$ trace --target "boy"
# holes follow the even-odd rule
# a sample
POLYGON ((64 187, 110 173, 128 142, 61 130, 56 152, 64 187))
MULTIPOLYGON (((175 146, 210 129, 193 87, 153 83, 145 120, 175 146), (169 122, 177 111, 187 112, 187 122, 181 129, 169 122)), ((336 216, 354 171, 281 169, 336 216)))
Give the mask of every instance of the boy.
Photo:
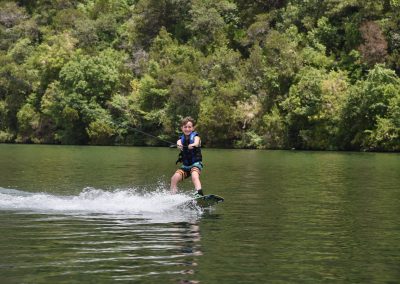
POLYGON ((201 140, 197 132, 194 131, 195 125, 194 119, 190 117, 187 117, 181 120, 181 129, 183 134, 177 142, 177 146, 180 150, 179 158, 177 162, 182 162, 183 164, 180 169, 177 170, 171 179, 171 192, 176 194, 177 190, 177 186, 178 182, 183 180, 188 177, 191 176, 194 186, 196 190, 195 197, 204 196, 203 192, 201 188, 200 176, 203 165, 202 166, 201 144, 201 140))

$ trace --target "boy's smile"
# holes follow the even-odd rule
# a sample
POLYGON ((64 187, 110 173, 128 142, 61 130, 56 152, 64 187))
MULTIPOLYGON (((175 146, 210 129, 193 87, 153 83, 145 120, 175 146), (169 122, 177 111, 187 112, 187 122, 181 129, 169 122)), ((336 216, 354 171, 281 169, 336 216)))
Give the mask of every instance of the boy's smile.
POLYGON ((188 123, 182 126, 182 132, 187 136, 189 136, 194 129, 192 122, 188 122, 188 123))

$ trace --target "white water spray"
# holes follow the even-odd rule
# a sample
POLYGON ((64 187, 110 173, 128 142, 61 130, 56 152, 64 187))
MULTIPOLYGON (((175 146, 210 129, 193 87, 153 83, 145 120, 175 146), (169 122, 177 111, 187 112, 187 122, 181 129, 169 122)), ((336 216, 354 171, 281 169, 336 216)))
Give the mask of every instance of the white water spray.
POLYGON ((0 188, 0 210, 18 211, 57 214, 109 214, 140 215, 146 218, 146 215, 165 214, 171 211, 178 211, 177 206, 190 199, 190 196, 186 194, 178 194, 172 195, 167 191, 158 190, 154 192, 140 192, 134 189, 120 189, 112 191, 108 191, 92 188, 85 188, 79 195, 63 196, 44 193, 32 193, 11 189, 0 188))

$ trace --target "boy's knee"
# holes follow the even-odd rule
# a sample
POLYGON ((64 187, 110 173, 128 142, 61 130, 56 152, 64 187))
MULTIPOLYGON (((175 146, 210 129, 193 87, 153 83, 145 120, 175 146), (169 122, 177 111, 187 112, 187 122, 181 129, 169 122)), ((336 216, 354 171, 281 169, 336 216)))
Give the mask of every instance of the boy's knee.
POLYGON ((198 176, 196 177, 200 176, 201 170, 199 168, 195 167, 194 166, 191 170, 191 175, 194 176, 198 176))
POLYGON ((192 178, 192 180, 199 180, 199 173, 197 172, 192 172, 191 176, 192 178))
POLYGON ((178 182, 184 179, 185 177, 185 172, 182 170, 177 170, 173 176, 172 175, 171 181, 178 182))

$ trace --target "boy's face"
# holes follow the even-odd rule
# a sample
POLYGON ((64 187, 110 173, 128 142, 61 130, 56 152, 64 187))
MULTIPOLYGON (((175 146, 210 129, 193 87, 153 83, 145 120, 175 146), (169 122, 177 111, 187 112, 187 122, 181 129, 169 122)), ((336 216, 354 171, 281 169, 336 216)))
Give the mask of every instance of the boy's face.
POLYGON ((181 128, 183 133, 187 136, 190 135, 190 134, 194 129, 192 122, 187 122, 186 124, 181 127, 183 128, 181 128))

